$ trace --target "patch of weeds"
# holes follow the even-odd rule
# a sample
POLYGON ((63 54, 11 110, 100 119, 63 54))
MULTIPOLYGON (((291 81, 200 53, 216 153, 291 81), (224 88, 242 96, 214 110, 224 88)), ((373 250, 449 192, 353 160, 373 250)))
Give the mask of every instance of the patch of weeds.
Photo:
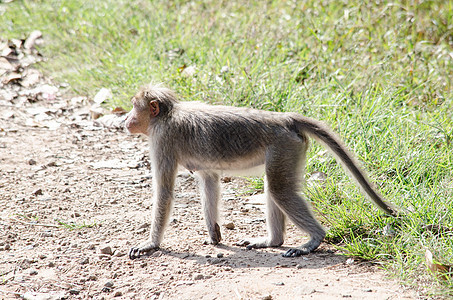
POLYGON ((75 223, 71 222, 69 223, 56 219, 55 220, 56 222, 61 225, 61 227, 71 230, 77 230, 87 228, 92 228, 97 226, 99 225, 95 220, 94 222, 90 224, 85 224, 87 223, 83 222, 80 224, 75 223))

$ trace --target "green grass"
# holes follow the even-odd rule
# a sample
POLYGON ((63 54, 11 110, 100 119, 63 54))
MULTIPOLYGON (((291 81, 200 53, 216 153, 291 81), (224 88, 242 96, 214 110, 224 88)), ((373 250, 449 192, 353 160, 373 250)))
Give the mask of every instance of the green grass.
POLYGON ((75 93, 94 96, 101 87, 111 88, 114 98, 110 105, 129 105, 127 101, 138 87, 150 81, 163 82, 187 99, 280 111, 294 111, 326 121, 340 134, 368 171, 371 177, 388 200, 406 210, 408 218, 398 224, 383 215, 363 197, 355 186, 331 158, 320 154, 321 146, 311 146, 308 172, 323 171, 329 178, 322 186, 309 188, 307 192, 315 211, 329 230, 328 240, 342 247, 350 254, 378 262, 407 284, 420 286, 424 293, 436 295, 453 294, 452 282, 437 281, 426 269, 423 253, 427 247, 442 261, 453 263, 453 233, 436 234, 422 229, 423 224, 438 224, 453 229, 453 86, 453 1, 314 1, 128 1, 124 0, 88 1, 17 1, 0 5, 0 31, 3 38, 24 38, 34 29, 42 30, 46 43, 39 49, 48 60, 40 67, 57 81, 69 83, 75 93), (187 67, 196 67, 195 75, 186 76, 182 70, 187 67))
POLYGON ((77 230, 87 228, 91 228, 96 227, 99 225, 96 221, 90 224, 83 222, 79 224, 72 222, 68 223, 57 219, 54 220, 63 228, 65 228, 69 230, 77 230))

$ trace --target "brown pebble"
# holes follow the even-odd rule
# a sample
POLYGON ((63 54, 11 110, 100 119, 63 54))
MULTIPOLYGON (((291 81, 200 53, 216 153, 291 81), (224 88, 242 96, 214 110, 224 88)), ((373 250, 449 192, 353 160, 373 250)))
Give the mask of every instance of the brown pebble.
POLYGON ((28 159, 27 162, 28 165, 35 165, 38 163, 33 159, 28 159))
POLYGON ((226 224, 223 226, 227 229, 232 230, 236 227, 235 226, 233 222, 230 222, 226 224))
POLYGON ((36 189, 35 192, 34 190, 32 194, 35 196, 43 195, 43 190, 39 188, 40 189, 36 189))
POLYGON ((122 292, 121 291, 117 291, 114 293, 114 297, 121 297, 122 296, 122 292))
POLYGON ((113 252, 110 246, 105 246, 100 248, 100 253, 103 254, 112 255, 113 253, 113 252))

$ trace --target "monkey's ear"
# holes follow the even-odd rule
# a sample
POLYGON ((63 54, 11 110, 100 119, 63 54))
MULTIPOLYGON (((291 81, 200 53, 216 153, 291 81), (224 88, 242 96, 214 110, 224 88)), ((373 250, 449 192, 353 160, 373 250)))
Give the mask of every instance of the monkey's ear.
POLYGON ((150 113, 152 117, 156 117, 159 113, 160 109, 159 111, 159 105, 158 101, 154 100, 152 101, 151 101, 149 105, 150 105, 150 113))

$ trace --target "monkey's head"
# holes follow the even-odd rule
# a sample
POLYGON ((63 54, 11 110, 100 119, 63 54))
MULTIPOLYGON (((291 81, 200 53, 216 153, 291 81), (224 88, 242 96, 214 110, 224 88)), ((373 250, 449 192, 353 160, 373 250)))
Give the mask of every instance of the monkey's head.
POLYGON ((149 135, 149 129, 157 120, 168 117, 174 105, 177 101, 177 98, 171 90, 157 86, 149 85, 142 88, 131 100, 133 107, 131 111, 127 115, 125 122, 125 127, 128 132, 134 134, 142 134, 149 135))

